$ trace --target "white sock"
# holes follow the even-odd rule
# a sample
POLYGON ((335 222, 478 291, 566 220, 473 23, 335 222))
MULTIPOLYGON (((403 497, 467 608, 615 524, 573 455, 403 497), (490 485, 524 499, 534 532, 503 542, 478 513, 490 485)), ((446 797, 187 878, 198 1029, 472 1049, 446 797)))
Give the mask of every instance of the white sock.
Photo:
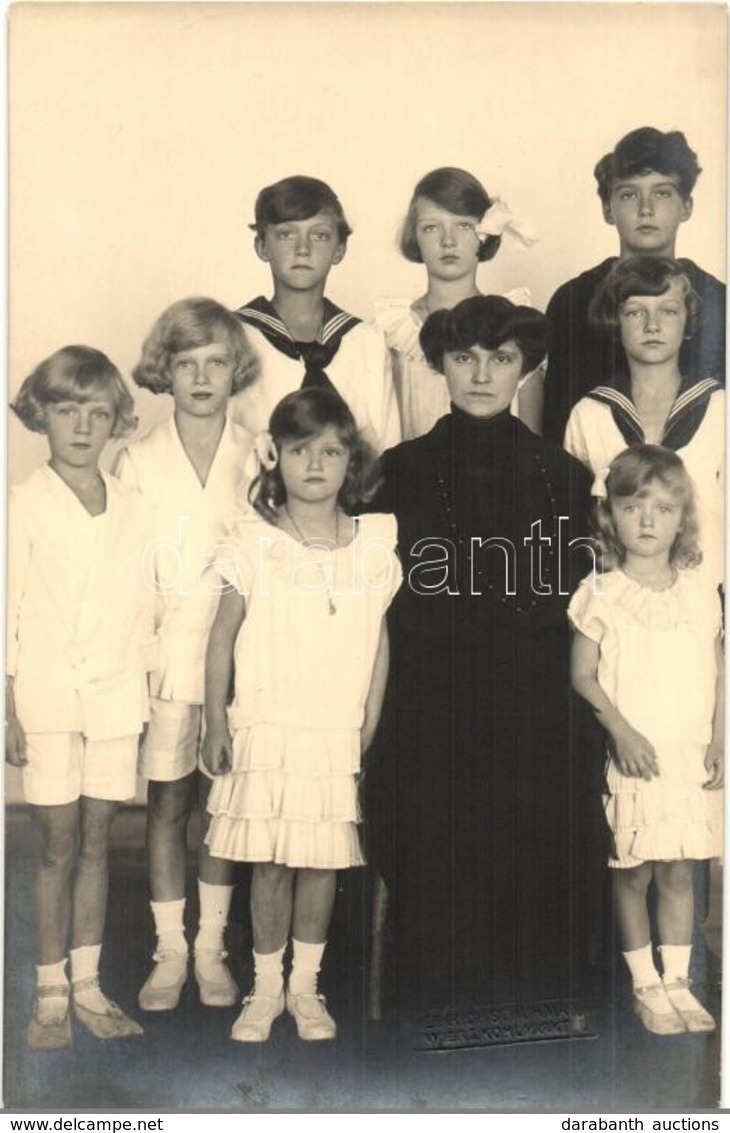
MULTIPOLYGON (((41 1024, 55 1020, 63 1019, 67 1010, 68 1002, 68 996, 43 996, 38 999, 36 1008, 37 1018, 41 1024)), ((49 988, 53 987, 68 988, 69 982, 65 972, 66 960, 65 958, 57 963, 36 966, 38 988, 49 988)))
POLYGON ((200 912, 199 926, 194 945, 195 954, 201 951, 214 951, 219 952, 224 949, 224 933, 228 918, 234 887, 226 885, 214 885, 198 880, 200 912))
POLYGON ((171 952, 180 955, 187 955, 187 945, 184 932, 184 924, 183 920, 185 905, 185 897, 177 900, 161 902, 150 901, 158 939, 157 946, 158 953, 171 952))
POLYGON ((283 959, 286 943, 280 949, 272 953, 264 954, 253 952, 255 971, 255 989, 256 993, 269 996, 278 996, 283 988, 283 959))
POLYGON ((624 951, 622 954, 631 975, 633 988, 640 988, 660 984, 661 980, 654 964, 651 941, 645 947, 630 951, 624 951))
MULTIPOLYGON (((70 960, 72 984, 76 985, 82 981, 98 979, 98 974, 101 949, 101 944, 82 946, 70 950, 70 960)), ((97 983, 77 991, 74 986, 74 999, 76 1003, 102 1013, 108 1005, 108 1001, 101 991, 97 983)))
POLYGON ((663 969, 663 979, 666 984, 681 980, 687 980, 689 969, 691 950, 691 945, 659 945, 663 969))
POLYGON ((318 943, 311 943, 303 942, 293 938, 293 963, 288 986, 291 993, 296 995, 303 994, 315 994, 317 990, 317 979, 326 942, 318 943))

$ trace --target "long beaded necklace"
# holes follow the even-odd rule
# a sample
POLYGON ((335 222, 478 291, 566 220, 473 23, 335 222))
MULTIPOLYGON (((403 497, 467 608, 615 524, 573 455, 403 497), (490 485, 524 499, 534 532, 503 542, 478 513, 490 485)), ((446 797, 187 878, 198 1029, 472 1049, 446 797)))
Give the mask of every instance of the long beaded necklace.
MULTIPOLYGON (((327 594, 329 615, 335 615, 337 611, 325 573, 320 562, 318 560, 316 564, 321 576, 323 584, 327 594)), ((305 536, 301 529, 291 514, 286 504, 284 504, 283 509, 290 524, 297 534, 302 544, 307 545, 311 542, 310 538, 305 536)), ((339 509, 335 510, 335 547, 339 546, 339 509)))
MULTIPOLYGON (((465 556, 470 562, 473 554, 469 539, 458 529, 450 492, 446 482, 446 472, 442 460, 437 460, 435 470, 439 492, 454 543, 458 546, 460 554, 465 556)), ((494 583, 482 566, 478 566, 475 572, 476 576, 492 596, 497 596, 502 604, 509 605, 518 613, 525 613, 535 609, 538 596, 534 594, 526 605, 517 601, 513 595, 499 594, 494 583)), ((557 505, 553 487, 539 453, 535 452, 533 456, 534 462, 546 490, 554 533, 558 530, 557 505)), ((553 571, 554 538, 551 537, 548 549, 547 560, 543 573, 546 584, 550 584, 553 571)))

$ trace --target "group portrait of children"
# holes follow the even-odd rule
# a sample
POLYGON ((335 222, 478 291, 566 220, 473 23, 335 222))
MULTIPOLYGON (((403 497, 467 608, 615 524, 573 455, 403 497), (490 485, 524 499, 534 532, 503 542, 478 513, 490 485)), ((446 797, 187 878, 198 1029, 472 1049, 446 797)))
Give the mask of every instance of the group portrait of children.
MULTIPOLYGON (((537 303, 544 232, 532 224, 529 185, 514 204, 492 188, 489 154, 449 164, 442 138, 395 199, 378 200, 383 236, 412 274, 410 294, 379 280, 375 299, 353 313, 338 290, 340 264, 368 266, 352 207, 328 169, 279 152, 270 177, 245 186, 252 213, 238 218, 238 256, 267 283, 225 301, 214 287, 181 288, 139 318, 140 296, 121 317, 133 365, 102 339, 60 337, 10 384, 7 412, 41 454, 8 488, 5 753, 29 812, 35 853, 28 895, 33 988, 15 1038, 45 1064, 86 1034, 105 1044, 175 1041, 186 996, 209 1012, 220 1044, 265 1045, 287 1015, 302 1043, 337 1043, 342 1008, 328 983, 327 948, 349 957, 337 935, 352 927, 334 917, 343 870, 367 877, 363 950, 370 965, 371 895, 387 911, 383 1013, 407 1020, 431 1011, 566 1003, 577 1030, 589 1007, 615 1001, 617 970, 639 1035, 708 1035, 720 1025, 703 977, 711 863, 723 855, 726 284, 693 257, 692 220, 705 181, 722 177, 684 122, 638 102, 628 128, 597 136, 592 169, 580 170, 598 236, 581 269, 537 303), (118 898, 110 857, 121 806, 145 798, 145 913, 125 931, 153 942, 138 985, 107 987, 110 912, 118 898), (233 919, 242 914, 250 953, 239 951, 233 919), (521 286, 503 287, 507 263, 521 286)), ((562 240, 571 240, 568 211, 552 221, 562 240)), ((185 191, 179 170, 169 191, 185 191)))

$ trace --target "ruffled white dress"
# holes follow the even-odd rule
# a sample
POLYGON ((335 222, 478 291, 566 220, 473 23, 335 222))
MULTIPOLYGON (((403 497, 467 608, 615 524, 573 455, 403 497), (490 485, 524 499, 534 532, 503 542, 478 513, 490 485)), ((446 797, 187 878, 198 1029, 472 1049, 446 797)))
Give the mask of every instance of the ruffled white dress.
MULTIPOLYGON (((393 359, 393 378, 400 415, 403 440, 409 440, 424 435, 432 429, 436 422, 450 411, 450 398, 445 378, 430 367, 420 347, 419 336, 423 321, 409 300, 398 298, 380 298, 375 301, 375 323, 383 331, 393 359)), ((531 294, 527 287, 511 289, 502 296, 517 305, 531 305, 531 294)), ((520 389, 531 379, 543 374, 543 365, 520 379, 520 389)), ((518 416, 519 388, 511 406, 512 415, 518 416)))
POLYGON ((715 696, 716 666, 714 643, 720 630, 721 616, 718 591, 700 570, 679 571, 673 586, 661 591, 649 590, 618 570, 584 579, 570 602, 569 616, 574 627, 599 645, 598 683, 630 725, 647 738, 655 748, 660 773, 649 781, 623 776, 611 756, 606 763, 605 814, 615 842, 609 866, 628 869, 647 861, 709 858, 722 853, 722 792, 702 789, 708 777, 703 760, 711 737, 715 696))
POLYGON ((215 780, 207 802, 212 818, 206 840, 212 855, 236 861, 274 862, 292 867, 335 869, 364 864, 356 826, 359 820, 356 777, 360 769, 360 733, 384 614, 402 579, 396 551, 397 527, 393 515, 375 514, 352 519, 355 535, 349 546, 330 549, 303 545, 250 510, 231 524, 225 539, 221 540, 214 570, 245 597, 246 615, 235 645, 235 699, 228 713, 233 742, 233 769, 215 780))

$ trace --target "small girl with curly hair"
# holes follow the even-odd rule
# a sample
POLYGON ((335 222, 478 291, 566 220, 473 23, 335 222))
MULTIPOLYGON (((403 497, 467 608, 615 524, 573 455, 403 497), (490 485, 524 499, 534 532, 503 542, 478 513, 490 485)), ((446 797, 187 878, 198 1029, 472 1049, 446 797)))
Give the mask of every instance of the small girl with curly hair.
POLYGON ((209 851, 217 860, 254 862, 251 897, 256 982, 230 1035, 240 1042, 265 1042, 275 1019, 287 1008, 305 1041, 334 1039, 337 1027, 316 987, 335 896, 337 870, 364 864, 358 838, 357 776, 379 720, 388 668, 388 642, 384 614, 400 582, 395 517, 383 514, 347 515, 365 492, 373 459, 345 402, 331 390, 313 388, 285 396, 272 415, 269 433, 257 443, 264 466, 252 486, 253 509, 234 520, 213 567, 224 583, 206 658, 206 731, 202 756, 216 779, 209 797, 209 851), (291 930, 294 962, 284 997, 283 959, 291 930), (235 668, 235 697, 226 717, 227 692, 235 668))
POLYGON ((9 494, 6 716, 6 761, 20 768, 38 842, 39 858, 34 887, 37 975, 36 999, 26 1038, 31 1050, 58 1050, 72 1043, 70 996, 76 1020, 98 1038, 107 1040, 139 1035, 143 1029, 100 991, 99 967, 108 895, 108 853, 111 823, 120 801, 134 797, 139 736, 148 717, 147 675, 154 638, 152 592, 144 585, 143 554, 152 537, 152 516, 140 496, 100 470, 98 460, 107 442, 135 430, 134 402, 116 367, 99 350, 75 345, 62 348, 40 364, 24 382, 12 408, 28 430, 46 435, 51 459, 9 494), (65 970, 70 958, 70 986, 65 970))
MULTIPOLYGON (((196 773, 203 703, 205 649, 218 595, 203 578, 215 531, 222 518, 232 513, 247 484, 244 466, 251 447, 250 433, 227 418, 228 399, 255 379, 256 364, 242 324, 218 302, 200 296, 175 302, 157 319, 143 347, 141 360, 132 374, 137 384, 155 394, 171 394, 174 406, 171 416, 120 453, 114 471, 124 482, 138 489, 152 503, 155 515, 155 539, 147 568, 155 595, 160 664, 151 675, 151 716, 142 751, 140 771, 148 780, 148 863, 152 909, 157 936, 154 967, 139 994, 139 1005, 146 1011, 174 1010, 187 977, 188 953, 183 922, 186 892, 186 830, 198 790, 205 796, 209 779, 196 773)), ((223 938, 233 890, 232 868, 225 862, 210 860, 203 844, 199 864, 200 923, 194 946, 196 980, 203 1005, 221 1007, 234 1003, 239 992, 227 967, 223 938)))
POLYGON ((658 1034, 713 1031, 715 1021, 690 991, 689 972, 694 909, 693 865, 722 853, 723 701, 720 601, 715 587, 697 567, 700 559, 692 484, 679 455, 658 445, 640 445, 620 453, 610 464, 605 482, 597 481, 596 529, 609 571, 584 579, 570 603, 569 614, 573 625, 572 678, 574 689, 587 700, 607 733, 609 752, 606 773, 605 813, 614 839, 611 857, 615 910, 624 957, 632 978, 634 1010, 648 1031, 658 1034), (663 976, 655 968, 646 893, 653 879, 657 894, 656 915, 663 976))

